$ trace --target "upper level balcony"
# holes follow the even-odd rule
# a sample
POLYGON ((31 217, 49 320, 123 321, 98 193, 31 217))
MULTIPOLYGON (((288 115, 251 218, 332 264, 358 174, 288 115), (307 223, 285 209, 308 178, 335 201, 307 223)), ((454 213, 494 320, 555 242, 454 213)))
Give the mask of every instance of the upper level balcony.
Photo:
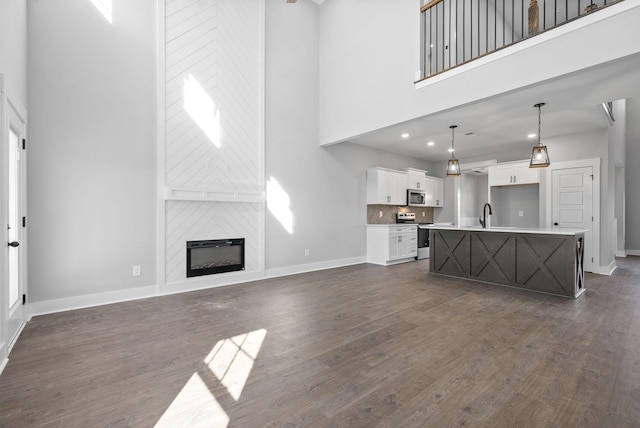
POLYGON ((509 46, 600 10, 623 0, 491 0, 487 1, 467 0, 429 0, 421 9, 421 71, 420 80, 428 78, 502 49, 509 46))

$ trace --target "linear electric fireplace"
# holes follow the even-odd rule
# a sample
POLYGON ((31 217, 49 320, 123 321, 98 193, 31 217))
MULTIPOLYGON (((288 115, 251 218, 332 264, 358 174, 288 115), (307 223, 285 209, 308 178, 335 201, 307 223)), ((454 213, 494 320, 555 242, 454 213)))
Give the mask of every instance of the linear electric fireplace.
POLYGON ((244 251, 244 238, 237 239, 206 240, 196 241, 187 241, 187 256, 186 260, 187 268, 187 277, 199 276, 227 272, 239 271, 245 269, 244 251))

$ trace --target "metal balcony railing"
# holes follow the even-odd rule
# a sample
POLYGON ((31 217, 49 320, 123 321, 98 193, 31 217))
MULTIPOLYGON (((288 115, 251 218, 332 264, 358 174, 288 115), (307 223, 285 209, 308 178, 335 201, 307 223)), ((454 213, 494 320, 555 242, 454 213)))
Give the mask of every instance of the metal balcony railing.
POLYGON ((421 7, 421 80, 488 54, 598 10, 623 0, 431 0, 421 7))

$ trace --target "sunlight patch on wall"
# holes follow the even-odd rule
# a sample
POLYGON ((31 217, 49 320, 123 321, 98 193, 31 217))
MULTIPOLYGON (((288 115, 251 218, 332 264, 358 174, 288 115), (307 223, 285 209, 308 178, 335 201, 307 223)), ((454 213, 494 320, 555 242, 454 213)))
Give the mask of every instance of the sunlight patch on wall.
POLYGON ((281 224, 289 234, 293 234, 293 214, 290 208, 290 197, 274 177, 271 177, 267 183, 267 206, 269 210, 281 224))
POLYGON ((93 4, 109 23, 112 24, 112 0, 90 0, 93 4))
POLYGON ((221 130, 220 111, 216 107, 214 102, 204 89, 198 82, 193 75, 189 75, 184 81, 184 109, 218 149, 221 147, 221 130))
POLYGON ((230 418, 218 402, 198 373, 194 373, 164 413, 155 426, 157 428, 164 427, 171 428, 181 426, 187 427, 192 426, 206 426, 227 427, 229 423, 230 418))
POLYGON ((265 329, 260 329, 251 332, 222 340, 215 345, 209 355, 205 358, 204 362, 233 398, 238 401, 244 388, 259 352, 267 332, 265 329))

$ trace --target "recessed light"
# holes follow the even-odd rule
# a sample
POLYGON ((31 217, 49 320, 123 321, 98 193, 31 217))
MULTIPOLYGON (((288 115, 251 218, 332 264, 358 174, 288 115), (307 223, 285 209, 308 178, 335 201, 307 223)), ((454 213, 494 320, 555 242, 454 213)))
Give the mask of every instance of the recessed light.
POLYGON ((448 151, 449 152, 454 152, 454 149, 453 148, 449 148, 448 151))
POLYGON ((428 141, 427 144, 429 146, 434 146, 435 144, 436 143, 432 141, 428 141))
POLYGON ((537 137, 537 134, 533 133, 531 133, 526 136, 530 139, 534 139, 533 138, 537 137))
POLYGON ((410 135, 408 133, 405 133, 401 134, 401 137, 405 139, 408 138, 409 138, 410 135))

